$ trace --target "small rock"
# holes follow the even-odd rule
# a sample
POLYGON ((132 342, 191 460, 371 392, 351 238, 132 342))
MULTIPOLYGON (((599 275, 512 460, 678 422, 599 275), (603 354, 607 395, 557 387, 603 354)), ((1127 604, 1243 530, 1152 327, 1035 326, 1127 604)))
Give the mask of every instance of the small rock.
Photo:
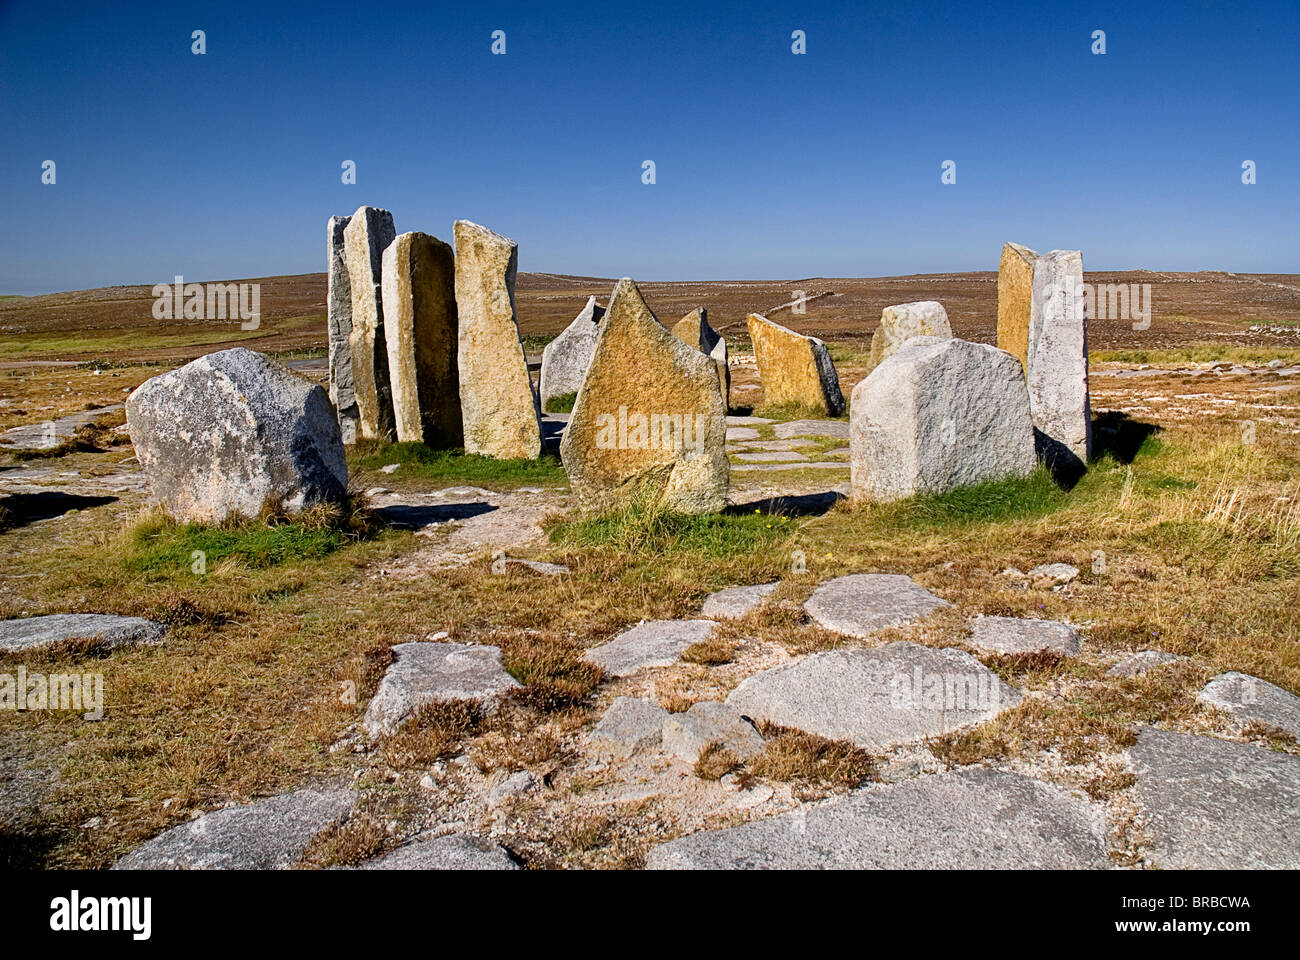
POLYGON ((1067 656, 1077 655, 1080 648, 1080 635, 1074 628, 1067 624, 1056 621, 992 616, 980 616, 975 621, 969 643, 981 651, 1012 654, 1052 651, 1067 656))
POLYGON ((625 631, 607 643, 588 651, 585 659, 603 669, 606 673, 616 677, 626 676, 644 667, 668 666, 676 662, 682 652, 688 647, 709 637, 717 626, 712 620, 666 620, 642 623, 625 631))
POLYGON ((751 809, 769 801, 774 795, 773 787, 761 784, 748 790, 740 791, 734 804, 740 809, 751 809))
POLYGON ((1137 653, 1117 663, 1107 670, 1107 675, 1117 677, 1130 677, 1139 676, 1160 665, 1181 660, 1186 658, 1167 652, 1150 650, 1137 653))
POLYGON ((732 587, 712 594, 704 601, 701 612, 702 616, 709 619, 723 619, 744 617, 761 605, 765 598, 779 586, 779 581, 765 584, 732 587))
POLYGON ((401 847, 391 853, 362 865, 361 870, 519 870, 518 866, 501 846, 493 842, 462 834, 451 834, 443 836, 422 838, 401 847))
POLYGON ((1079 568, 1065 563, 1057 562, 1038 566, 1030 570, 1026 575, 1035 587, 1041 588, 1064 585, 1070 583, 1079 576, 1079 568))
POLYGON ((395 657, 367 708, 363 727, 372 741, 383 735, 394 733, 406 718, 420 706, 437 701, 454 700, 479 700, 491 704, 499 700, 502 695, 521 686, 501 665, 501 652, 497 646, 416 642, 395 645, 392 649, 395 657))
POLYGON ((618 697, 606 712, 589 737, 588 743, 596 753, 621 758, 625 758, 640 750, 656 748, 661 744, 663 726, 669 715, 667 711, 653 703, 629 697, 618 697))
POLYGON ((837 578, 820 585, 805 604, 805 609, 814 620, 827 629, 850 636, 865 638, 883 629, 912 622, 950 604, 932 594, 906 576, 889 574, 858 574, 837 578))
POLYGON ((107 648, 132 644, 155 644, 163 638, 167 628, 162 624, 142 618, 97 614, 56 614, 0 621, 0 651, 11 652, 35 648, 63 641, 97 640, 107 648))
POLYGON ((391 474, 398 470, 400 466, 400 463, 396 463, 383 466, 379 468, 382 473, 391 474))
POLYGON ((1285 731, 1300 740, 1300 699, 1278 686, 1253 676, 1233 671, 1213 677, 1198 694, 1198 699, 1205 704, 1224 710, 1241 721, 1261 723, 1285 731))
POLYGON ((510 799, 521 796, 535 788, 537 784, 535 777, 528 771, 520 771, 511 775, 498 784, 490 788, 487 794, 487 803, 489 807, 495 807, 510 799))
POLYGON ((663 723, 663 747, 666 752, 694 764, 706 745, 713 742, 718 742, 741 760, 747 760, 763 751, 764 741, 755 728, 737 710, 721 703, 704 701, 696 703, 684 713, 670 715, 663 723))

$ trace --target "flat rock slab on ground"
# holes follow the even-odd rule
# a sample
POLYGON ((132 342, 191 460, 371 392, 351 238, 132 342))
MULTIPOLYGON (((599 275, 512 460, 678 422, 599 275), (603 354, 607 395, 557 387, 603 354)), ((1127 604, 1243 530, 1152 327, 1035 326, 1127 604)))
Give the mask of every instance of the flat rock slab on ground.
POLYGON ((710 620, 665 620, 642 623, 625 631, 607 643, 588 651, 585 658, 609 674, 616 677, 626 676, 644 667, 668 666, 676 662, 686 648, 709 637, 718 624, 710 620))
POLYGON ((288 869, 297 863, 314 837, 335 822, 346 816, 353 806, 355 795, 347 790, 329 791, 302 790, 239 806, 215 811, 162 833, 119 860, 113 869, 249 869, 253 870, 288 869))
POLYGON ((849 740, 866 749, 880 751, 987 720, 1019 702, 1022 695, 967 653, 953 649, 938 649, 901 641, 876 649, 859 649, 819 653, 758 673, 744 680, 727 698, 728 704, 748 716, 837 740, 849 740))
POLYGON ((1147 847, 1152 864, 1159 869, 1300 869, 1300 758, 1263 748, 1206 737, 1145 728, 1130 751, 1137 775, 1137 794, 1151 839, 1147 847))
POLYGON ((409 715, 421 706, 438 701, 475 700, 493 703, 506 693, 521 686, 502 666, 500 649, 494 646, 435 642, 414 642, 395 645, 392 649, 395 657, 367 708, 364 724, 366 732, 372 739, 395 732, 409 715))
POLYGON ((126 644, 155 643, 161 640, 166 630, 163 624, 141 618, 99 614, 56 614, 0 621, 0 652, 12 652, 40 647, 59 642, 98 639, 101 644, 109 648, 126 644))
POLYGON ((992 616, 980 616, 975 620, 969 644, 982 651, 1007 654, 1033 653, 1047 651, 1069 656, 1077 655, 1080 648, 1080 634, 1070 625, 1058 621, 992 616))
POLYGON ((764 740, 754 727, 734 708, 721 703, 704 701, 695 703, 684 713, 670 715, 663 723, 663 747, 665 751, 690 763, 696 763, 707 744, 717 743, 741 760, 750 759, 763 751, 764 740))
POLYGON ((1255 722, 1283 730, 1300 740, 1300 699, 1282 688, 1261 679, 1238 672, 1228 672, 1212 678, 1198 694, 1198 699, 1209 705, 1226 711, 1245 723, 1255 722))
POLYGON ((738 461, 749 463, 792 463, 807 462, 809 458, 805 455, 794 451, 769 451, 765 452, 743 453, 735 454, 738 461))
MULTIPOLYGON (((728 426, 725 437, 727 442, 737 442, 758 440, 760 436, 759 432, 755 429, 751 427, 736 427, 728 426)), ((728 418, 729 423, 732 418, 728 418)))
POLYGON ((668 711, 653 703, 629 697, 618 697, 604 715, 588 738, 589 745, 595 753, 618 758, 625 758, 641 750, 657 748, 661 743, 664 723, 669 717, 668 711))
POLYGON ((78 412, 49 421, 16 427, 0 432, 0 452, 47 450, 73 439, 80 427, 93 423, 99 418, 122 409, 124 405, 120 403, 78 412))
POLYGON ((854 637, 865 638, 882 629, 905 624, 923 618, 939 608, 951 605, 935 596, 906 576, 893 574, 856 574, 833 579, 817 587, 805 605, 805 609, 814 620, 827 629, 854 637))
POLYGON ((1082 800, 1060 789, 1018 774, 977 767, 893 785, 865 788, 847 797, 732 828, 688 835, 653 849, 646 860, 648 869, 1099 869, 1107 867, 1103 817, 1082 800))
POLYGON ((763 603, 764 599, 779 586, 779 582, 734 587, 713 593, 704 602, 701 612, 702 616, 708 619, 740 618, 746 616, 763 603))
POLYGON ((516 870, 520 869, 503 848, 491 841, 463 834, 452 834, 444 836, 418 839, 386 855, 361 865, 362 870, 516 870))
POLYGON ((1141 651, 1126 658, 1110 667, 1107 671, 1107 676, 1122 677, 1132 677, 1139 676, 1158 666, 1185 659, 1178 655, 1161 651, 1141 651))
POLYGON ((805 419, 776 424, 773 429, 774 435, 779 439, 788 439, 793 437, 820 436, 843 439, 849 439, 850 424, 846 421, 832 420, 805 419))

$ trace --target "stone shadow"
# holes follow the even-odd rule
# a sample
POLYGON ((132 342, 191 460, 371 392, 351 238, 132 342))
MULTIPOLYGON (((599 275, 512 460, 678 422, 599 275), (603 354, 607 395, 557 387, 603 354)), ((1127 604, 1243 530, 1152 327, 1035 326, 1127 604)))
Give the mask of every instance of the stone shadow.
POLYGON ((832 490, 821 492, 793 495, 778 496, 737 504, 727 507, 724 513, 737 514, 752 514, 756 509, 767 514, 783 516, 819 516, 824 514, 840 500, 845 499, 845 494, 832 490))
POLYGON ((469 519, 499 509, 496 506, 483 502, 433 505, 421 505, 399 504, 379 508, 376 512, 387 524, 395 528, 416 530, 450 521, 469 519))
POLYGON ((1163 431, 1159 425, 1134 420, 1124 411, 1107 411, 1094 419, 1092 424, 1093 436, 1092 455, 1094 460, 1109 454, 1120 463, 1131 464, 1146 439, 1163 431))
POLYGON ((85 496, 52 491, 35 493, 18 493, 0 497, 0 529, 15 528, 37 521, 55 518, 73 510, 89 509, 118 501, 116 496, 85 496))

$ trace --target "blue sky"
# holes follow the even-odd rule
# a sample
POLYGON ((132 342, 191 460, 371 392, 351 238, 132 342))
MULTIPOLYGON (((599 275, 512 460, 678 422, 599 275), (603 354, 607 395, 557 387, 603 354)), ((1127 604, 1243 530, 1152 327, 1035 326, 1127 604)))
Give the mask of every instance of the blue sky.
POLYGON ((449 240, 455 218, 475 219, 520 242, 520 269, 656 280, 862 276, 995 269, 1002 241, 1084 250, 1085 267, 1300 272, 1300 3, 1017 3, 669 4, 419 3, 400 13, 385 4, 59 4, 0 0, 0 193, 9 224, 0 234, 0 292, 31 293, 125 283, 236 278, 323 271, 326 218, 368 203, 393 210, 398 231, 421 230, 449 240), (357 185, 339 182, 343 160, 357 162, 357 185), (1106 30, 1107 55, 1090 53, 1094 29, 1106 30), (1257 184, 1241 184, 1241 161, 1256 161, 1257 184), (206 30, 206 55, 190 53, 194 29, 206 30), (506 55, 491 55, 491 33, 506 31, 506 55), (790 52, 794 29, 806 30, 807 54, 790 52), (41 163, 56 161, 57 184, 41 184, 41 163), (944 160, 957 163, 957 184, 939 182, 944 160), (656 162, 656 184, 641 183, 643 160, 656 162))

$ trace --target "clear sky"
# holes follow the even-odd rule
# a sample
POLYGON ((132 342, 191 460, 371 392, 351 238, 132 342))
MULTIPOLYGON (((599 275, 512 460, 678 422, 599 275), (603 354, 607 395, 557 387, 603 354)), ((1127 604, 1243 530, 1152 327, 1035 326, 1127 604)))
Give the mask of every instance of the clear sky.
POLYGON ((513 3, 353 3, 71 4, 0 0, 0 193, 7 222, 0 234, 0 294, 187 279, 197 281, 322 271, 326 218, 370 204, 393 210, 398 231, 421 230, 449 240, 454 218, 474 219, 519 241, 521 270, 658 279, 779 279, 995 269, 1002 241, 1084 250, 1085 267, 1300 272, 1300 2, 936 3, 513 3), (340 183, 344 160, 356 161, 356 185, 340 183), (491 54, 493 30, 506 33, 506 55, 491 54), (795 29, 806 31, 806 55, 791 53, 795 29), (195 29, 206 31, 206 54, 190 52, 195 29), (1241 183, 1244 160, 1255 161, 1257 184, 1241 183), (40 182, 45 160, 56 161, 56 184, 40 182), (940 183, 945 160, 956 162, 956 184, 940 183), (1106 55, 1090 52, 1097 29, 1106 31, 1106 55), (644 160, 655 161, 656 184, 641 183, 644 160))

